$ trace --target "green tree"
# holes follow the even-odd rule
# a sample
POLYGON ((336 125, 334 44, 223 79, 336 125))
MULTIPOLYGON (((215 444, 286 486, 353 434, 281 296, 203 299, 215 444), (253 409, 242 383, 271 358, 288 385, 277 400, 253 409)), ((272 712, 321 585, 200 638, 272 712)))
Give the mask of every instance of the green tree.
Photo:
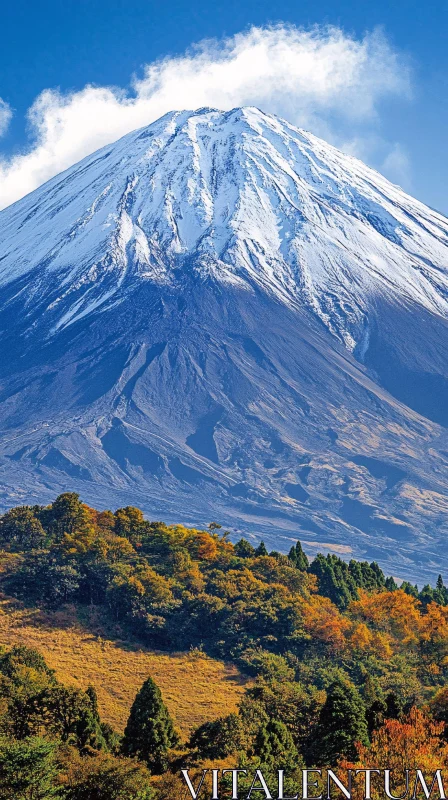
POLYGON ((302 546, 300 541, 297 541, 296 545, 291 547, 288 556, 296 568, 302 571, 306 571, 309 566, 309 562, 307 557, 303 550, 302 546))
POLYGON ((77 493, 71 492, 67 492, 58 496, 52 505, 42 511, 40 516, 43 526, 56 541, 60 541, 65 534, 72 536, 75 534, 80 535, 87 535, 93 533, 92 519, 86 506, 82 504, 77 493))
POLYGON ((267 556, 268 552, 265 545, 263 541, 262 540, 257 548, 256 548, 255 552, 255 556, 258 557, 263 556, 267 556))
POLYGON ((9 548, 14 551, 24 551, 42 547, 45 541, 45 532, 41 523, 34 513, 32 509, 26 506, 20 506, 12 509, 0 517, 0 543, 2 547, 9 548))
POLYGON ((21 668, 27 667, 39 673, 43 673, 54 680, 54 670, 48 667, 43 656, 35 649, 27 647, 24 645, 15 645, 9 650, 0 654, 0 672, 7 677, 17 679, 20 673, 21 668))
POLYGON ((179 736, 175 730, 173 722, 163 701, 160 690, 152 678, 148 678, 139 691, 131 708, 130 715, 125 730, 122 745, 122 751, 125 755, 138 757, 141 761, 145 761, 153 774, 162 774, 168 767, 168 750, 179 742, 179 736))
POLYGON ((255 553, 255 548, 246 540, 242 537, 234 546, 234 551, 237 556, 241 558, 250 558, 254 557, 255 553))
POLYGON ((289 771, 296 769, 299 764, 299 755, 293 739, 292 735, 284 723, 278 720, 270 719, 268 723, 260 728, 255 741, 254 749, 254 753, 267 768, 276 770, 281 769, 289 771))
POLYGON ((435 601, 442 605, 448 604, 448 591, 444 584, 443 580, 442 575, 439 574, 436 584, 436 588, 434 591, 434 597, 435 601))
POLYGON ((240 717, 237 714, 233 713, 225 717, 205 723, 195 730, 190 738, 189 747, 197 752, 201 758, 217 759, 224 758, 237 752, 243 749, 244 739, 244 733, 240 717))
POLYGON ((114 527, 115 532, 118 536, 127 538, 135 543, 140 542, 142 536, 145 529, 145 523, 143 514, 141 510, 132 506, 125 506, 127 507, 117 509, 114 515, 115 522, 114 527))
POLYGON ((326 765, 334 765, 343 757, 354 760, 357 754, 355 743, 368 744, 368 738, 365 705, 356 687, 349 681, 338 677, 328 688, 326 700, 321 710, 318 725, 311 746, 311 758, 312 762, 321 766, 326 765))
POLYGON ((367 674, 363 690, 363 697, 366 710, 366 718, 369 738, 374 730, 378 729, 383 723, 387 715, 387 704, 381 687, 377 679, 367 674))
POLYGON ((92 749, 99 750, 106 748, 106 743, 104 739, 98 710, 95 690, 90 686, 86 693, 81 690, 59 684, 48 690, 44 699, 49 719, 48 729, 64 742, 72 742, 81 752, 92 749))
POLYGON ((318 578, 319 592, 322 595, 329 598, 342 610, 346 609, 352 599, 358 599, 358 594, 356 584, 347 564, 337 557, 333 555, 327 555, 325 558, 322 554, 318 554, 308 570, 318 578))
POLYGON ((57 785, 57 778, 58 768, 56 760, 57 743, 51 742, 39 737, 31 737, 21 741, 17 741, 5 738, 0 738, 0 800, 48 800, 62 796, 61 789, 57 785))
POLYGON ((22 646, 13 648, 8 652, 3 654, 0 659, 0 695, 3 707, 0 721, 2 733, 13 739, 22 740, 32 736, 39 736, 45 730, 48 716, 45 698, 47 694, 57 683, 52 671, 48 669, 42 656, 34 650, 22 646))
POLYGON ((417 585, 412 585, 411 583, 407 581, 403 581, 400 587, 400 589, 406 593, 407 594, 417 599, 418 599, 419 594, 418 587, 417 585))
POLYGON ((8 590, 16 595, 53 608, 57 608, 62 604, 74 600, 79 590, 81 578, 81 574, 76 564, 61 562, 60 557, 45 553, 35 554, 31 552, 7 579, 8 590))
POLYGON ((255 674, 261 676, 268 681, 272 680, 283 681, 287 680, 290 681, 294 679, 294 669, 290 667, 286 659, 282 656, 259 647, 258 648, 248 647, 241 655, 239 659, 244 671, 250 674, 255 674))
POLYGON ((44 735, 74 744, 81 751, 107 749, 109 741, 115 741, 112 732, 102 726, 99 715, 95 690, 90 686, 86 692, 60 684, 39 653, 30 648, 17 647, 0 657, 0 696, 3 701, 3 713, 0 717, 1 730, 12 738, 19 740, 23 740, 31 736, 44 735))

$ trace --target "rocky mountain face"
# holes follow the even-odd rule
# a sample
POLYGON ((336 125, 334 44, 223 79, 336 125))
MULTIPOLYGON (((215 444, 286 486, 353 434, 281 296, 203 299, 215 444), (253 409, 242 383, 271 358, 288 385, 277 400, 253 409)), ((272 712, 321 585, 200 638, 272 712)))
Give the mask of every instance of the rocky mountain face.
POLYGON ((448 221, 355 159, 345 155, 310 134, 250 107, 223 113, 212 109, 172 113, 94 154, 0 213, 0 501, 2 506, 49 501, 60 491, 72 489, 97 506, 140 505, 149 517, 200 525, 216 519, 235 533, 263 537, 270 547, 286 551, 299 536, 309 554, 328 549, 345 557, 376 559, 388 573, 422 583, 448 568, 448 221))

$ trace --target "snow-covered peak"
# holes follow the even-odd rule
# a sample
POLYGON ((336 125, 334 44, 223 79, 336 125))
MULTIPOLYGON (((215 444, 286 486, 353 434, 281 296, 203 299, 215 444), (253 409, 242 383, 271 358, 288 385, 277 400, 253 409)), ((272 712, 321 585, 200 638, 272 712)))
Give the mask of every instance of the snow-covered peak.
POLYGON ((369 307, 381 294, 401 304, 419 304, 434 313, 448 317, 448 221, 357 160, 280 119, 252 107, 223 112, 213 109, 169 113, 148 127, 132 133, 93 154, 0 213, 0 286, 18 279, 26 302, 47 300, 57 329, 120 300, 127 288, 138 280, 175 285, 187 269, 213 280, 251 290, 258 287, 290 305, 307 305, 350 350, 367 345, 369 307))

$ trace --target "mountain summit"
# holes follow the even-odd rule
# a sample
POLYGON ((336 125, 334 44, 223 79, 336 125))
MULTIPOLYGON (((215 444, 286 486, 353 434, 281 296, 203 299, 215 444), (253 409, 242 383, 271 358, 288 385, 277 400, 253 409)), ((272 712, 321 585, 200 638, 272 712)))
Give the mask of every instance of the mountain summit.
POLYGON ((151 516, 202 523, 216 517, 234 529, 258 533, 283 550, 299 535, 311 553, 318 547, 378 560, 397 576, 418 578, 441 571, 440 543, 447 534, 448 384, 448 221, 357 160, 284 121, 250 107, 225 113, 211 109, 173 113, 95 153, 0 213, 0 332, 3 355, 0 367, 0 462, 3 505, 47 500, 69 485, 97 504, 137 503, 151 516))
POLYGON ((52 283, 47 309, 56 330, 118 300, 121 288, 137 280, 175 286, 189 271, 241 289, 261 288, 290 306, 305 305, 350 349, 365 347, 369 332, 368 307, 377 297, 415 303, 436 314, 448 316, 448 275, 446 270, 448 227, 446 219, 409 197, 377 173, 306 132, 253 108, 242 108, 226 113, 204 108, 197 112, 172 112, 145 129, 127 135, 114 145, 104 148, 3 212, 0 278, 3 284, 35 272, 39 286, 45 275, 52 283))

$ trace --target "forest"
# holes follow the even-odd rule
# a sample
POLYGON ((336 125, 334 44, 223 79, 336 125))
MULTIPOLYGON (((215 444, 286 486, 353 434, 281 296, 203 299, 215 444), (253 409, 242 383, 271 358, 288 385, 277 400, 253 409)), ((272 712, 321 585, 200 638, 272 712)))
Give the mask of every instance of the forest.
MULTIPOLYGON (((66 492, 48 506, 19 506, 0 516, 0 577, 2 593, 28 606, 59 610, 68 604, 101 608, 111 622, 148 647, 169 652, 192 650, 229 661, 252 678, 237 711, 203 724, 182 740, 155 681, 149 674, 135 698, 123 736, 101 720, 95 687, 80 690, 59 682, 40 651, 15 645, 0 651, 0 800, 63 798, 70 800, 145 800, 187 796, 179 774, 185 765, 199 773, 205 764, 236 766, 250 770, 261 768, 267 777, 283 767, 292 779, 305 766, 358 767, 388 766, 402 776, 404 767, 433 771, 448 762, 448 592, 440 575, 435 587, 398 584, 374 562, 342 561, 338 556, 319 554, 310 564, 298 540, 287 555, 267 550, 262 542, 255 548, 246 538, 232 544, 228 533, 213 521, 205 531, 147 520, 139 509, 130 506, 113 511, 98 511, 83 503, 76 493, 66 492)), ((394 789, 396 796, 405 792, 400 777, 394 789)))

